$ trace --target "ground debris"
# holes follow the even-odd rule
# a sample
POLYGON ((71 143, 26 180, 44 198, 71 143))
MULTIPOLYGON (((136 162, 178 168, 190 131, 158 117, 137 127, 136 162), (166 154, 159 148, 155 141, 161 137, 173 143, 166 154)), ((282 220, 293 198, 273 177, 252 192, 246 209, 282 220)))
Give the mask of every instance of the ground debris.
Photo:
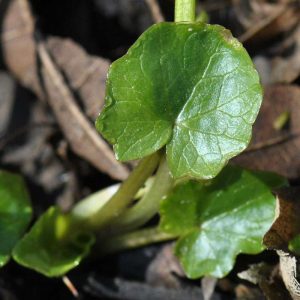
MULTIPOLYGON (((194 300, 201 300, 205 298, 203 298, 201 289, 196 287, 177 289, 170 289, 162 287, 154 287, 144 283, 129 281, 118 278, 113 279, 101 278, 97 278, 93 276, 90 276, 85 287, 85 291, 92 295, 98 299, 103 299, 104 296, 107 299, 134 300, 181 300, 185 299, 194 300)), ((215 295, 210 299, 215 300, 220 299, 219 295, 215 295)))
POLYGON ((247 168, 266 171, 272 171, 290 179, 295 179, 299 177, 300 173, 300 158, 299 154, 300 148, 300 121, 299 117, 300 109, 300 88, 295 85, 273 85, 265 87, 264 100, 257 120, 254 125, 253 135, 251 143, 246 151, 233 160, 236 163, 247 168), (287 121, 280 130, 274 129, 274 124, 283 113, 288 113, 289 117, 287 121))
MULTIPOLYGON (((100 170, 108 174, 115 179, 124 180, 128 174, 127 167, 116 161, 113 152, 96 131, 77 103, 75 97, 76 93, 85 98, 84 106, 88 110, 87 114, 95 118, 95 98, 104 94, 104 84, 108 63, 99 59, 89 58, 87 54, 77 46, 59 39, 49 40, 49 44, 56 56, 58 65, 65 67, 62 71, 56 66, 48 49, 42 41, 38 42, 35 36, 38 32, 35 27, 29 4, 26 0, 13 0, 9 5, 4 19, 1 38, 5 62, 12 73, 22 84, 33 91, 40 99, 49 103, 60 127, 74 152, 100 170), (73 62, 62 56, 57 58, 64 51, 69 53, 77 54, 73 62), (101 72, 100 77, 94 71, 99 71, 99 67, 104 68, 101 72), (92 80, 86 85, 86 80, 90 75, 92 80), (62 75, 68 75, 69 84, 62 75), (62 51, 62 47, 68 47, 62 51), (39 60, 35 59, 38 54, 39 60)), ((97 107, 101 107, 100 101, 97 107)))

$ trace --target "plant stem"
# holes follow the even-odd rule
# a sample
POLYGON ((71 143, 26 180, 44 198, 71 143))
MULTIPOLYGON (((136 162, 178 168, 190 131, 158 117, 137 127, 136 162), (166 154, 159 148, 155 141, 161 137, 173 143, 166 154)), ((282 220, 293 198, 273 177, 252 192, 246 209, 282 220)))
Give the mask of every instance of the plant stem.
POLYGON ((176 0, 175 5, 175 22, 195 22, 195 8, 196 0, 176 0))
POLYGON ((99 250, 102 255, 115 253, 124 250, 131 249, 141 247, 149 244, 161 242, 171 240, 176 238, 177 236, 162 232, 156 227, 152 227, 150 228, 142 229, 134 232, 123 234, 101 242, 101 246, 99 250))
POLYGON ((150 156, 142 159, 136 168, 132 172, 129 176, 123 183, 118 190, 106 203, 90 216, 86 216, 86 227, 96 231, 100 229, 112 220, 120 216, 120 215, 128 206, 132 202, 135 195, 148 178, 150 177, 157 167, 161 156, 160 152, 156 152, 150 156))
POLYGON ((143 225, 149 221, 158 211, 161 200, 165 197, 173 186, 174 182, 173 178, 171 177, 169 169, 164 155, 161 160, 159 167, 155 176, 154 181, 151 186, 147 193, 143 196, 141 200, 131 208, 123 213, 120 218, 113 222, 109 231, 110 233, 119 232, 127 232, 137 228, 143 225))

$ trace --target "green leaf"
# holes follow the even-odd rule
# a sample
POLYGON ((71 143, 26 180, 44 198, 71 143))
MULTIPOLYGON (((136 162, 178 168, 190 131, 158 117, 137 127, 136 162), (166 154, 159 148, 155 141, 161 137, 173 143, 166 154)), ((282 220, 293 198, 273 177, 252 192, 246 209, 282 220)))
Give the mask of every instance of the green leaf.
POLYGON ((77 232, 62 241, 59 237, 60 232, 64 230, 65 225, 64 216, 57 207, 51 207, 42 215, 34 225, 29 233, 26 234, 22 240, 18 243, 13 252, 13 257, 15 261, 24 266, 35 270, 49 277, 57 277, 63 275, 73 268, 79 265, 82 259, 88 254, 90 249, 94 242, 94 237, 90 234, 83 232, 77 232))
POLYGON ((224 277, 233 267, 235 258, 239 253, 256 254, 263 250, 262 237, 271 225, 275 215, 275 198, 271 192, 271 188, 276 188, 287 183, 284 179, 276 175, 269 173, 245 171, 237 167, 228 166, 213 180, 208 184, 202 184, 191 181, 177 187, 167 199, 162 202, 160 213, 162 218, 160 227, 163 231, 180 236, 175 249, 175 253, 179 258, 187 275, 192 278, 204 276, 224 277))
POLYGON ((297 255, 299 256, 300 254, 300 235, 298 235, 292 239, 289 243, 289 250, 293 252, 297 255))
POLYGON ((246 148, 251 137, 252 125, 255 120, 262 101, 262 92, 258 75, 248 54, 239 42, 231 36, 230 32, 221 26, 198 23, 189 24, 177 23, 160 23, 149 28, 129 50, 127 54, 112 64, 108 75, 105 106, 96 123, 97 128, 108 141, 113 144, 117 159, 123 161, 142 158, 166 146, 168 165, 174 177, 189 177, 201 179, 208 179, 217 175, 230 158, 236 155, 246 148))
POLYGON ((0 242, 0 267, 1 267, 8 262, 12 249, 21 237, 29 224, 32 216, 32 210, 29 195, 26 189, 24 181, 21 176, 4 171, 0 171, 0 242))

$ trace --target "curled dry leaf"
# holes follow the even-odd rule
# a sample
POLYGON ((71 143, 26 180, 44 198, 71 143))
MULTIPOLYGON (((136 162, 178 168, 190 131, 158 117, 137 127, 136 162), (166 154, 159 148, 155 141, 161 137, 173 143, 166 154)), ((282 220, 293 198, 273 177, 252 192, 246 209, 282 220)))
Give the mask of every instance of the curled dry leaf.
POLYGON ((280 258, 280 268, 283 280, 287 289, 288 289, 293 300, 299 300, 300 298, 300 284, 297 278, 299 275, 297 269, 298 269, 297 265, 299 264, 296 257, 283 251, 279 250, 277 252, 280 258))
POLYGON ((258 117, 254 126, 252 141, 248 149, 234 160, 234 162, 244 167, 256 170, 271 171, 279 174, 290 179, 298 178, 300 174, 300 120, 299 116, 300 112, 300 87, 293 85, 273 85, 265 88, 264 101, 258 117), (284 114, 289 114, 286 124, 282 124, 282 130, 275 129, 274 124, 284 114))
POLYGON ((94 119, 96 115, 96 109, 100 110, 101 102, 95 106, 96 100, 103 99, 104 87, 108 62, 88 56, 79 46, 61 39, 52 39, 48 40, 49 51, 44 47, 39 47, 39 52, 34 36, 34 24, 29 5, 26 0, 15 0, 10 2, 3 21, 2 28, 1 42, 4 58, 8 68, 15 77, 25 86, 33 91, 41 99, 47 99, 65 136, 74 152, 100 170, 107 173, 113 178, 121 180, 126 178, 128 174, 127 168, 115 160, 113 153, 107 144, 96 132, 93 126, 80 109, 73 94, 79 95, 87 114, 94 119), (42 72, 36 58, 37 53, 42 62, 42 72), (68 53, 68 59, 64 53, 68 53), (68 82, 63 78, 64 74, 68 82), (52 58, 56 59, 55 64, 52 58), (100 73, 99 68, 103 68, 100 73), (42 80, 38 77, 42 75, 42 80), (49 53, 52 49, 53 53, 49 53))
POLYGON ((1 40, 0 44, 1 46, 5 63, 8 68, 21 84, 30 89, 41 98, 43 98, 44 94, 38 78, 38 68, 36 58, 36 53, 34 37, 34 23, 27 0, 14 0, 9 2, 3 20, 1 20, 2 31, 0 36, 1 40))

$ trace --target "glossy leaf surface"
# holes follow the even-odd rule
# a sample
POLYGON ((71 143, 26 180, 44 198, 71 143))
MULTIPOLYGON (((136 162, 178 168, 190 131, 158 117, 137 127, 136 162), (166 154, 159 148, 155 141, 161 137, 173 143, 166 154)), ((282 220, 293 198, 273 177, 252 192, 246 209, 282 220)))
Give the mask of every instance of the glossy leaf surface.
POLYGON ((232 269, 236 256, 240 253, 256 254, 263 250, 262 239, 265 233, 273 222, 275 211, 275 198, 270 190, 285 184, 285 180, 278 176, 270 173, 254 172, 247 171, 236 167, 228 166, 214 179, 210 183, 205 185, 191 181, 177 187, 167 199, 163 201, 160 212, 162 217, 161 229, 166 232, 181 236, 176 245, 175 253, 179 258, 188 276, 194 278, 205 276, 223 277, 232 269))
POLYGON ((250 140, 252 127, 262 101, 262 92, 257 73, 247 52, 237 40, 232 37, 230 32, 221 26, 198 23, 189 24, 171 23, 160 23, 147 30, 129 50, 127 54, 112 64, 108 75, 105 107, 96 123, 97 128, 108 141, 113 144, 117 159, 124 161, 142 158, 166 146, 168 165, 174 177, 188 177, 206 179, 216 176, 228 160, 245 149, 250 140))
POLYGON ((13 252, 13 258, 20 264, 24 266, 35 270, 49 277, 53 277, 62 276, 70 270, 78 265, 84 257, 88 254, 91 247, 94 242, 94 237, 89 234, 77 232, 74 236, 70 236, 63 240, 59 239, 60 233, 64 228, 63 216, 60 212, 58 208, 51 207, 37 221, 32 228, 16 246, 13 252))
POLYGON ((24 181, 21 176, 4 171, 0 171, 0 266, 2 266, 9 260, 12 249, 21 237, 26 229, 31 219, 32 213, 31 205, 24 181))

